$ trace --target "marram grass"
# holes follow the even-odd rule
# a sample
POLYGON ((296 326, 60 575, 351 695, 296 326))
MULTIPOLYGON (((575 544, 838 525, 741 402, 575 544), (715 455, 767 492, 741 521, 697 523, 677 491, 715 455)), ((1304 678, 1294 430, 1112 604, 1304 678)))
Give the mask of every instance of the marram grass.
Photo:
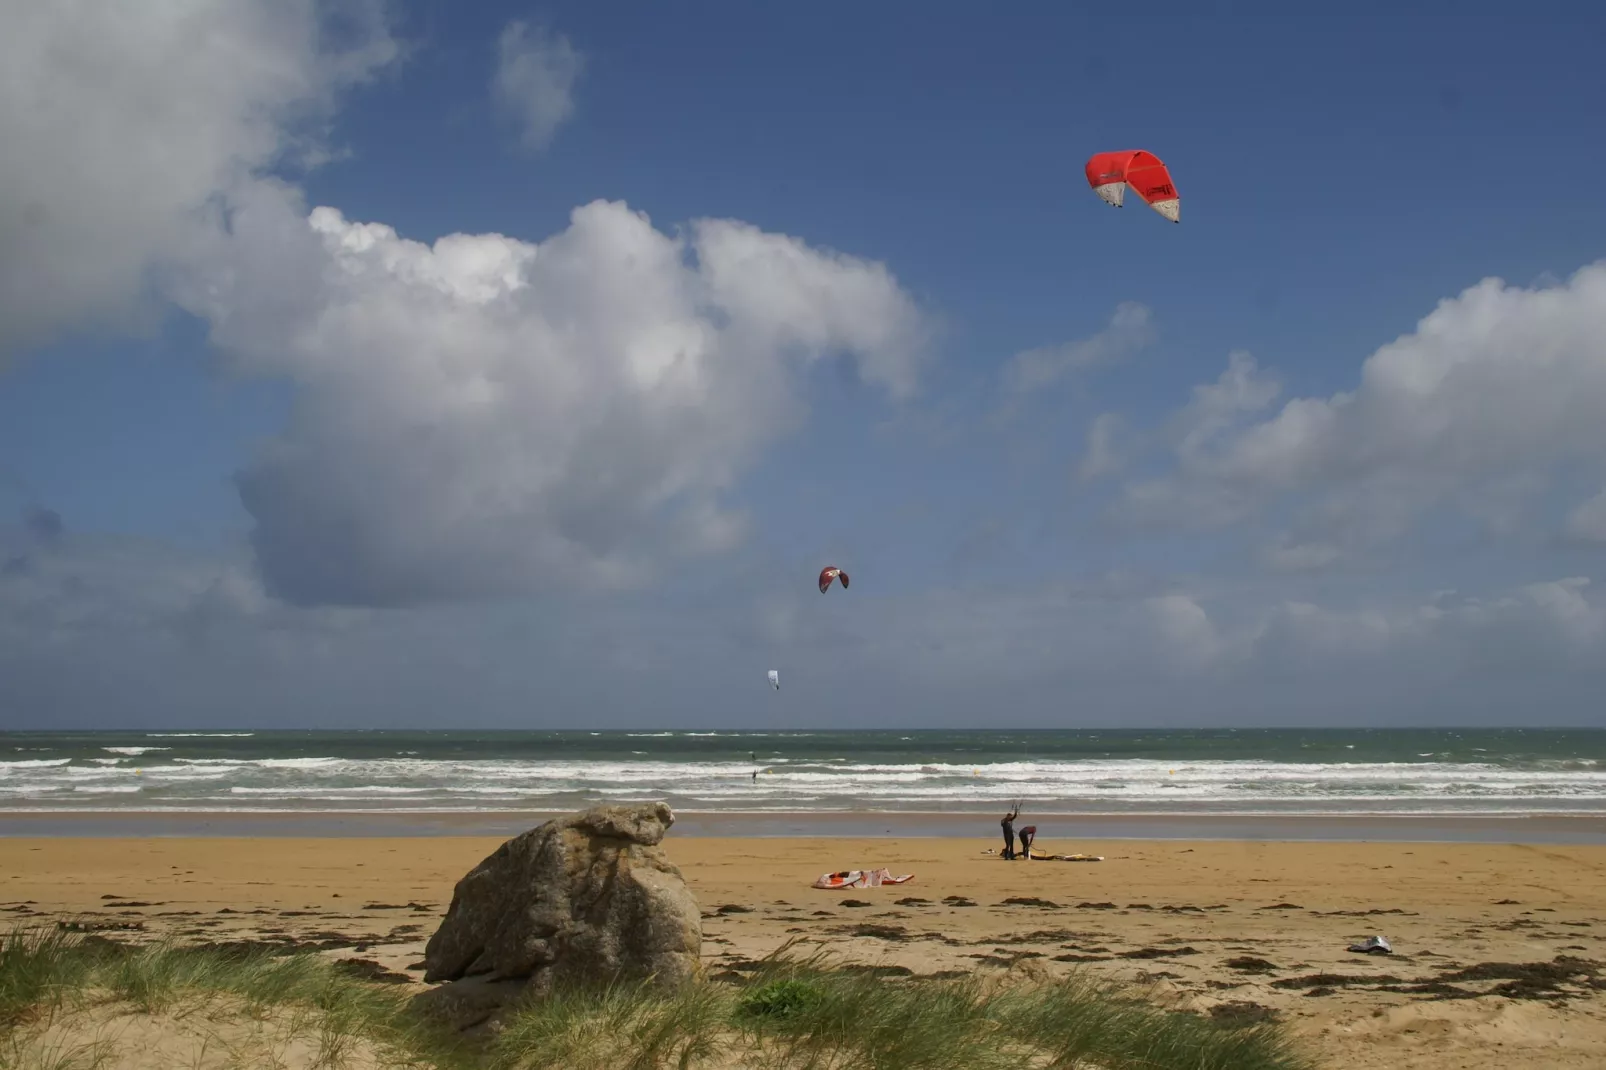
POLYGON ((547 1070, 832 1070, 849 1067, 877 1070, 1309 1070, 1315 1065, 1272 1022, 1234 1028, 1194 1014, 1165 1010, 1112 985, 1088 979, 1024 980, 1006 977, 888 978, 841 964, 823 954, 799 957, 789 944, 736 984, 705 980, 671 991, 625 981, 570 989, 509 1009, 498 1028, 469 1038, 447 1035, 411 1010, 408 987, 367 982, 339 969, 327 956, 188 948, 165 942, 128 948, 54 929, 18 929, 0 940, 0 1070, 111 1070, 122 1066, 171 1065, 196 1070, 272 1067, 288 1070, 547 1070))

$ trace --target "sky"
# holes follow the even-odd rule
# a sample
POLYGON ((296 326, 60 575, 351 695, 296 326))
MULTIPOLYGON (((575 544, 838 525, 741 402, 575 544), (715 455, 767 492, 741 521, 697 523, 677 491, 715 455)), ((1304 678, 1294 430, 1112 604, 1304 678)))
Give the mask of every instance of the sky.
POLYGON ((1606 18, 1573 5, 1357 7, 1352 15, 1286 15, 1244 4, 1222 14, 1155 17, 1044 3, 995 12, 955 3, 768 5, 427 4, 380 0, 185 0, 165 5, 0 3, 0 579, 0 727, 992 727, 1606 724, 1606 204, 1595 193, 1606 141, 1590 135, 1606 102, 1606 18), (1140 147, 1166 161, 1182 198, 1177 226, 1130 197, 1119 211, 1094 197, 1081 171, 1092 153, 1140 147), (816 591, 825 564, 843 567, 852 587, 816 591))

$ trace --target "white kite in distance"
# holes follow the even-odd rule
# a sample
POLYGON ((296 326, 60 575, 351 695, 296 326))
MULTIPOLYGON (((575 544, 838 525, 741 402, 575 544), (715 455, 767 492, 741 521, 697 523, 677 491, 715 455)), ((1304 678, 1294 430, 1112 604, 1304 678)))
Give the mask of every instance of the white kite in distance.
POLYGON ((768 679, 771 684, 776 690, 780 689, 778 670, 770 669, 767 674, 768 679))

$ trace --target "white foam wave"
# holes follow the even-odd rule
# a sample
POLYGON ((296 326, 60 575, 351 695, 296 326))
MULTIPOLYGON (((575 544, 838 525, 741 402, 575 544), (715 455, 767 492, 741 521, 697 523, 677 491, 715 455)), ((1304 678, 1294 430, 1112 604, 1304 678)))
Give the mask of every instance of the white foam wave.
MULTIPOLYGON (((991 806, 1025 796, 1036 812, 1189 808, 1218 813, 1249 813, 1259 810, 1361 812, 1561 812, 1606 810, 1606 771, 1596 759, 1551 760, 1520 765, 1453 761, 1304 763, 1242 760, 1169 762, 1146 759, 1026 760, 978 764, 955 761, 866 762, 843 757, 705 761, 659 760, 639 752, 623 759, 591 760, 368 758, 157 758, 137 771, 126 758, 42 759, 0 762, 0 796, 12 811, 18 802, 89 795, 137 795, 139 809, 157 807, 241 809, 278 801, 298 808, 379 806, 383 809, 496 809, 509 804, 571 806, 601 799, 667 798, 693 810, 772 810, 935 809, 991 806)), ((161 748, 105 748, 119 754, 161 748)))
POLYGON ((250 738, 255 736, 255 732, 146 732, 145 738, 250 738))

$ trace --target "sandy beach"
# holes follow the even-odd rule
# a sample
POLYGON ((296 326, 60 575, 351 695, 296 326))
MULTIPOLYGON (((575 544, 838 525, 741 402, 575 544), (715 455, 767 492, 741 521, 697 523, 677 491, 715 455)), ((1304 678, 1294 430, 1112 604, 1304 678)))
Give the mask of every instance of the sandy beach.
MULTIPOLYGON (((990 839, 676 837, 664 843, 703 905, 705 962, 716 976, 796 940, 854 959, 927 974, 953 970, 1090 971, 1150 986, 1158 997, 1201 1010, 1225 1004, 1225 1013, 1277 1013, 1331 1066, 1365 1068, 1578 1068, 1606 1066, 1606 975, 1595 972, 1606 959, 1606 846, 1565 845, 1106 840, 1039 843, 1047 851, 1100 853, 1103 862, 1004 862, 990 839), (824 871, 879 866, 915 877, 905 885, 832 892, 809 887, 824 871), (1376 933, 1393 942, 1393 956, 1351 954, 1345 947, 1376 933)), ((399 838, 0 838, 0 912, 11 921, 63 920, 127 939, 171 933, 197 941, 265 938, 314 945, 335 956, 364 958, 410 978, 460 876, 501 843, 503 836, 399 838)))

